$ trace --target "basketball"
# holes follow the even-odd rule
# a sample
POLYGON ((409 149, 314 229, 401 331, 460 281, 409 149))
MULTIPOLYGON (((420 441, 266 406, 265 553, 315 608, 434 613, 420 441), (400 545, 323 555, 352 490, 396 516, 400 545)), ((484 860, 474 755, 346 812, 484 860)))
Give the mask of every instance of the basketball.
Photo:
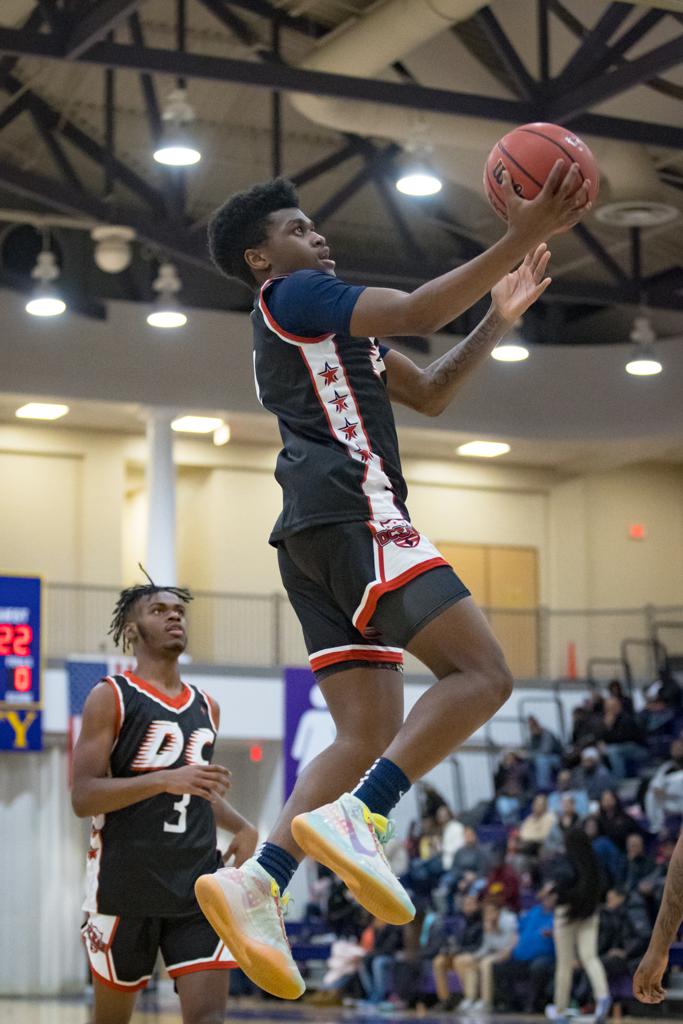
POLYGON ((573 161, 578 164, 582 180, 590 179, 590 201, 595 202, 599 188, 599 170, 591 150, 579 137, 564 127, 549 123, 535 122, 516 128, 504 136, 492 149, 485 164, 483 180, 485 194, 497 215, 507 221, 506 203, 502 187, 503 172, 506 168, 510 174, 515 192, 526 200, 533 199, 541 190, 555 162, 562 158, 568 169, 573 161))

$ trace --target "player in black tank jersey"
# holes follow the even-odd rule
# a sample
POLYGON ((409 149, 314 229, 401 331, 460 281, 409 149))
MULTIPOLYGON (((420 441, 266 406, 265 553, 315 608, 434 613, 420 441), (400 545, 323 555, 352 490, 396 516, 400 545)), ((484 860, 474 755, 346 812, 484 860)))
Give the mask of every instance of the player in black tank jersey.
POLYGON ((412 919, 415 909, 383 857, 379 838, 386 835, 386 816, 413 782, 434 767, 494 714, 510 695, 513 682, 499 646, 467 590, 437 550, 410 521, 391 402, 395 401, 432 417, 443 411, 473 370, 484 362, 503 335, 549 285, 547 238, 576 224, 591 206, 576 164, 567 174, 558 161, 536 200, 518 198, 506 173, 504 183, 509 225, 504 236, 482 255, 408 293, 392 289, 352 286, 337 278, 329 245, 300 207, 293 185, 280 178, 231 197, 214 215, 209 227, 209 247, 216 266, 256 289, 252 318, 255 380, 259 402, 277 417, 283 444, 274 473, 283 491, 283 509, 269 539, 276 547, 283 582, 303 628, 310 662, 338 730, 334 742, 306 767, 258 858, 198 879, 196 890, 200 905, 250 978, 277 995, 295 999, 305 988, 279 922, 280 897, 305 852, 335 871, 370 913, 397 925, 412 919), (435 333, 491 291, 490 311, 470 335, 424 369, 377 341, 383 337, 435 333), (437 680, 420 698, 403 725, 403 696, 400 669, 405 648, 432 670, 437 680))
POLYGON ((228 853, 239 865, 253 854, 257 840, 256 829, 238 814, 223 797, 230 785, 230 773, 224 766, 211 764, 219 723, 219 707, 209 695, 180 679, 178 659, 186 647, 185 604, 192 598, 185 589, 158 587, 151 583, 122 592, 111 627, 115 641, 132 646, 137 662, 134 671, 107 677, 97 684, 85 702, 81 732, 74 752, 72 802, 76 814, 93 818, 87 865, 86 921, 83 936, 91 967, 95 997, 94 1024, 128 1024, 138 990, 146 985, 160 949, 178 992, 185 1024, 216 1024, 224 1019, 232 955, 199 911, 192 887, 201 874, 214 872, 223 862, 215 841, 217 824, 234 834, 228 853))

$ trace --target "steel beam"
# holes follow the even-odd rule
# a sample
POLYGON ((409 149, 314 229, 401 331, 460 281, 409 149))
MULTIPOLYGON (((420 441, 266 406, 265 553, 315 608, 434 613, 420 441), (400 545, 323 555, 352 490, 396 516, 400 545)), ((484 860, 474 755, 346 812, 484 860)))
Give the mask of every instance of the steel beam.
MULTIPOLYGON (((64 119, 61 113, 36 94, 24 88, 24 84, 11 73, 0 71, 0 87, 11 94, 23 92, 20 100, 31 113, 35 113, 45 124, 48 129, 53 130, 57 129, 61 135, 101 166, 103 166, 105 157, 104 148, 68 119, 64 119)), ((120 182, 159 212, 163 213, 165 206, 163 196, 145 180, 121 161, 115 158, 113 164, 116 175, 120 182)))
MULTIPOLYGON (((140 73, 140 83, 145 104, 151 137, 155 143, 160 137, 162 130, 162 117, 156 93, 155 85, 152 76, 146 73, 140 73)), ((129 19, 129 26, 133 44, 137 46, 144 46, 144 38, 138 14, 134 12, 129 19)))
POLYGON ((76 59, 95 43, 102 39, 118 24, 139 8, 144 0, 100 0, 87 14, 75 19, 75 24, 64 45, 65 58, 70 59, 76 59))
POLYGON ((170 256, 213 273, 218 273, 210 262, 203 239, 199 240, 177 224, 160 218, 149 220, 139 209, 112 204, 90 193, 79 192, 54 180, 5 165, 0 163, 0 188, 46 207, 74 217, 88 217, 106 224, 112 222, 124 224, 134 228, 139 238, 162 250, 170 256))
POLYGON ((397 200, 392 186, 385 177, 385 171, 381 168, 375 171, 373 181, 381 200, 388 214, 400 237, 407 252, 416 256, 428 271, 432 265, 432 259, 415 236, 405 218, 397 200))
POLYGON ((586 247, 607 270, 620 286, 626 286, 631 282, 628 276, 592 233, 582 224, 577 224, 574 229, 575 232, 586 247))
POLYGON ((237 39, 250 49, 257 51, 261 48, 261 41, 258 35, 245 20, 236 14, 220 0, 198 0, 198 2, 224 26, 235 35, 237 39))
POLYGON ((495 16, 489 7, 485 7, 474 16, 474 20, 484 32, 489 42, 514 84, 518 94, 522 98, 530 101, 537 98, 538 85, 531 76, 516 50, 495 16))
POLYGON ((683 34, 635 60, 625 63, 610 73, 585 82, 577 87, 567 91, 559 98, 551 102, 546 112, 547 120, 561 123, 572 120, 588 109, 652 78, 662 72, 683 62, 683 34))
POLYGON ((359 170, 344 186, 335 193, 313 213, 311 219, 318 228, 368 182, 369 182, 384 165, 400 152, 400 147, 395 144, 391 144, 373 158, 368 159, 364 167, 359 170))
POLYGON ((45 124, 43 120, 37 115, 35 111, 31 111, 36 126, 43 140, 50 151, 55 162, 67 182, 78 191, 82 191, 82 184, 75 171, 54 134, 45 124))
MULTIPOLYGON (((531 103, 392 82, 297 69, 273 62, 255 62, 106 43, 97 43, 79 58, 81 62, 104 66, 179 75, 189 78, 246 84, 256 87, 354 99, 485 119, 504 120, 519 124, 538 117, 538 107, 531 103)), ((673 126, 588 115, 579 119, 576 114, 571 119, 576 129, 602 136, 683 149, 683 129, 673 126)), ((0 28, 0 52, 41 57, 46 59, 65 60, 59 42, 50 36, 24 33, 20 30, 0 28)), ((633 73, 636 62, 606 77, 608 82, 620 80, 624 85, 623 72, 633 73)), ((670 42, 668 60, 673 61, 670 42)), ((634 73, 643 75, 645 67, 634 73)))
POLYGON ((610 4, 591 30, 586 33, 580 45, 552 84, 559 92, 585 79, 592 71, 594 66, 607 49, 607 43, 614 33, 631 12, 633 7, 628 3, 616 2, 610 4))
POLYGON ((667 15, 666 11, 653 9, 648 11, 623 34, 612 46, 607 48, 602 57, 591 69, 592 76, 596 77, 615 63, 619 63, 619 59, 642 38, 661 20, 667 15))
POLYGON ((358 156, 361 151, 358 144, 353 139, 343 147, 330 155, 319 160, 298 172, 289 176, 295 186, 299 187, 335 168, 353 157, 358 156))

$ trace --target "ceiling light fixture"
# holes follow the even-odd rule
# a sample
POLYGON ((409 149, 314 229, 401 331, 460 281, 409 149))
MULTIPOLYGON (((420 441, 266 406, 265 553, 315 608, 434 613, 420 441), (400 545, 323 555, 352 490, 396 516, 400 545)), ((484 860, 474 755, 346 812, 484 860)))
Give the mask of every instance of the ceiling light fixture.
POLYGON ((216 417, 209 417, 193 415, 186 415, 174 419, 171 424, 172 429, 177 432, 204 434, 215 432, 224 425, 223 419, 216 417))
POLYGON ((69 406, 64 404, 51 403, 30 402, 18 408, 15 412, 15 416, 19 418, 46 420, 55 420, 64 416, 69 412, 69 406))
POLYGON ((26 304, 25 308, 28 313, 34 316, 49 317, 63 314, 67 308, 66 304, 53 283, 60 275, 60 270, 54 254, 49 248, 48 235, 46 229, 43 233, 43 249, 38 255, 36 263, 31 273, 31 277, 37 282, 32 296, 26 304))
POLYGON ((222 446, 228 444, 231 438, 231 430, 229 424, 224 423, 213 431, 213 442, 215 446, 222 446))
POLYGON ((122 272, 130 265, 132 258, 131 242, 135 239, 136 234, 134 230, 127 226, 111 225, 102 225, 91 229, 91 238, 95 242, 94 259, 98 268, 106 273, 114 274, 122 272))
POLYGON ((656 356, 654 350, 656 335, 647 316, 637 316, 630 334, 630 338, 636 349, 635 353, 625 365, 625 369, 630 375, 641 376, 650 376, 659 374, 662 370, 662 364, 656 356))
POLYGON ((201 158, 201 151, 196 147, 191 126, 195 119, 195 111, 188 101, 186 88, 176 88, 169 95, 162 116, 164 126, 160 143, 153 155, 156 161, 167 166, 181 167, 196 164, 201 158))
POLYGON ((177 297, 178 292, 182 286, 176 267, 173 263, 163 262, 159 267, 158 275, 151 286, 158 295, 154 310, 147 317, 147 323, 151 326, 165 329, 183 327, 187 322, 187 317, 180 307, 177 297))
POLYGON ((404 194, 415 197, 422 197, 434 195, 442 190, 442 182, 429 167, 421 164, 410 164, 395 182, 395 186, 398 191, 404 194))
POLYGON ((499 456, 505 454, 511 450, 510 445, 502 442, 482 441, 471 441, 458 446, 456 450, 457 454, 469 457, 477 457, 490 458, 499 456))
POLYGON ((494 359, 504 362, 518 362, 526 360, 529 356, 529 351, 527 347, 518 341, 506 341, 504 340, 493 349, 491 354, 494 359))

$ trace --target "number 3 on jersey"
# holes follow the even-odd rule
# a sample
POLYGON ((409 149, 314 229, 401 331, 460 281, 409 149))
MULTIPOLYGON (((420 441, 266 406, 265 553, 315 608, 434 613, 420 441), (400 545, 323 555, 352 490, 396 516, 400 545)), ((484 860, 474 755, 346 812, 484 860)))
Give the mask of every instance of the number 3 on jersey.
POLYGON ((183 833, 186 831, 187 819, 187 810, 191 798, 191 794, 183 794, 180 799, 173 804, 173 810, 178 813, 178 819, 175 823, 164 821, 164 831, 172 833, 183 833))

